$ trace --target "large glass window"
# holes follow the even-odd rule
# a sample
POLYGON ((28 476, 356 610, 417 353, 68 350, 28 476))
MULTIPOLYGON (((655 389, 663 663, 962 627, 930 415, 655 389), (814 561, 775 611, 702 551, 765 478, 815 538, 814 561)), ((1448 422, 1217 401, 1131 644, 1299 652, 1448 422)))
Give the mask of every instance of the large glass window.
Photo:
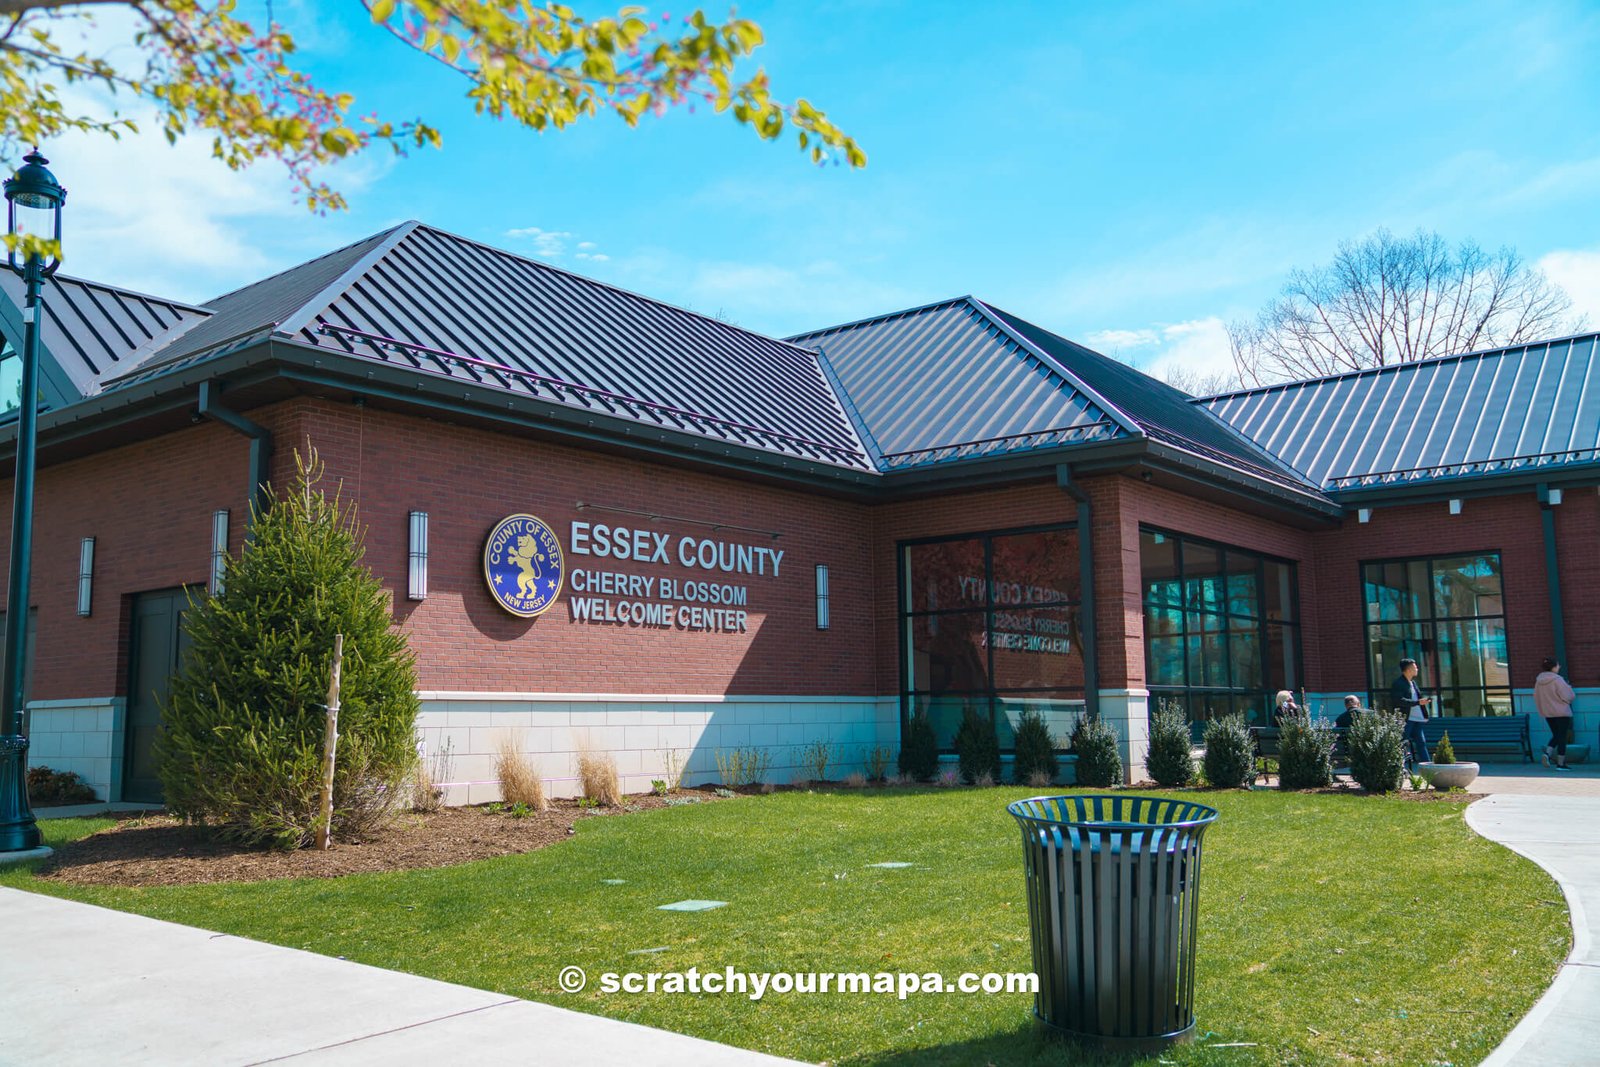
POLYGON ((1012 750, 1016 723, 1024 710, 1037 710, 1063 744, 1085 702, 1077 534, 1070 526, 971 535, 904 544, 901 553, 903 599, 901 617, 904 674, 903 709, 907 716, 924 709, 930 714, 942 750, 949 752, 966 708, 994 717, 1002 750, 1012 750))
POLYGON ((1141 574, 1145 620, 1146 682, 1154 700, 1177 701, 1195 724, 1220 715, 1241 713, 1253 724, 1265 723, 1273 692, 1299 688, 1300 647, 1295 564, 1241 549, 1149 527, 1141 530, 1141 574))
POLYGON ((1507 655, 1500 554, 1493 551, 1446 557, 1363 562, 1362 567, 1370 694, 1374 707, 1390 706, 1389 686, 1399 674, 1399 661, 1406 657, 1419 662, 1418 684, 1437 697, 1435 706, 1439 714, 1474 716, 1511 714, 1512 707, 1507 655))

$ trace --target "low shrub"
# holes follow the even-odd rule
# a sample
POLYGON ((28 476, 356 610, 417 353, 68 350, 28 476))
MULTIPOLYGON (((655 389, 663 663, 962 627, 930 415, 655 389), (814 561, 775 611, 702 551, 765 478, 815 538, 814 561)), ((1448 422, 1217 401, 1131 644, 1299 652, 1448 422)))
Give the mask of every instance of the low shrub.
POLYGON ((1059 772, 1059 763, 1055 749, 1055 742, 1042 716, 1036 710, 1026 709, 1020 715, 1015 731, 1014 781, 1032 785, 1035 778, 1042 777, 1047 785, 1059 772))
POLYGON ((1193 784, 1195 774, 1190 727, 1186 716, 1177 702, 1163 699, 1150 721, 1150 740, 1145 762, 1145 770, 1157 784, 1167 789, 1193 784))
POLYGON ((798 758, 802 776, 807 780, 813 782, 828 782, 828 768, 836 762, 836 749, 830 742, 818 738, 803 747, 798 758))
POLYGON ((1287 790, 1323 788, 1332 784, 1332 752, 1334 740, 1330 727, 1321 720, 1313 720, 1303 713, 1286 715, 1280 724, 1279 788, 1287 790))
POLYGON ((1372 712, 1356 715, 1346 736, 1352 777, 1363 789, 1373 793, 1388 793, 1399 790, 1403 775, 1404 745, 1404 724, 1399 716, 1383 712, 1372 712))
POLYGON ((1076 722, 1072 736, 1072 749, 1077 755, 1076 773, 1078 785, 1094 788, 1110 788, 1122 783, 1123 769, 1119 749, 1119 739, 1115 729, 1097 716, 1085 715, 1076 722))
POLYGON ((1243 716, 1231 715, 1210 720, 1206 725, 1203 736, 1205 751, 1202 764, 1207 783, 1216 788, 1248 788, 1255 779, 1254 747, 1243 716))
POLYGON ((898 760, 898 767, 901 774, 914 782, 926 782, 934 779, 939 774, 938 747, 936 735, 929 716, 925 709, 919 709, 907 721, 898 760))
POLYGON ((667 749, 662 754, 663 781, 667 792, 675 792, 681 789, 684 775, 687 768, 688 760, 684 753, 676 749, 667 749))
POLYGON ((882 782, 886 779, 888 767, 894 756, 893 750, 887 746, 872 746, 865 750, 862 762, 867 769, 867 779, 873 782, 882 782))
POLYGON ((725 787, 736 788, 761 784, 766 778, 771 768, 771 756, 767 750, 755 747, 745 747, 726 751, 719 749, 713 753, 721 783, 725 787))
POLYGON ((1450 740, 1448 732, 1443 733, 1432 754, 1434 763, 1449 764, 1457 762, 1457 758, 1450 740))
POLYGON ((430 753, 426 752, 425 742, 419 741, 418 748, 419 756, 411 777, 411 806, 414 811, 425 813, 435 813, 444 806, 445 784, 449 782, 453 766, 452 742, 447 738, 437 749, 430 753))
POLYGON ((614 758, 610 753, 602 752, 598 753, 588 749, 580 749, 577 760, 583 795, 580 802, 585 799, 602 806, 616 806, 620 804, 622 794, 618 772, 614 758))
POLYGON ((986 775, 993 781, 1000 776, 1000 763, 999 746, 993 718, 969 705, 963 710, 963 717, 954 740, 961 780, 969 784, 975 783, 981 777, 986 775))
POLYGON ((32 766, 27 773, 27 791, 31 803, 42 806, 87 803, 93 802, 97 799, 94 791, 76 772, 55 770, 47 766, 32 766))
POLYGON ((522 804, 536 811, 546 811, 549 807, 542 778, 536 765, 521 750, 518 738, 510 732, 499 738, 496 762, 496 774, 500 781, 503 802, 510 804, 522 804))

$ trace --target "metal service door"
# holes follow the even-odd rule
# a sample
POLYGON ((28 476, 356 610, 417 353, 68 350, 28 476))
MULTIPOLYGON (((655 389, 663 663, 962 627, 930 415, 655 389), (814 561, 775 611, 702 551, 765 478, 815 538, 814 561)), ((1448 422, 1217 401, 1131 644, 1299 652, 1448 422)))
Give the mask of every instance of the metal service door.
POLYGON ((136 595, 134 599, 130 638, 128 702, 126 713, 123 801, 158 803, 164 799, 154 757, 154 742, 161 718, 160 709, 166 697, 172 677, 190 642, 182 626, 189 599, 182 588, 136 595))

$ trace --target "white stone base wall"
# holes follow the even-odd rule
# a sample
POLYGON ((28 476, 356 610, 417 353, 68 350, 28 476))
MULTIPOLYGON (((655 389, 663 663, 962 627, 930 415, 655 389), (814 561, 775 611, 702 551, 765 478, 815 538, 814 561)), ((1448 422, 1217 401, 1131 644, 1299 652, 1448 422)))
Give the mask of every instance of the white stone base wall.
POLYGON ((92 787, 100 801, 120 799, 124 752, 124 697, 107 697, 30 702, 27 706, 29 746, 28 763, 30 767, 46 766, 54 770, 75 772, 92 787))
POLYGON ((803 775, 801 755, 807 745, 820 740, 832 745, 838 764, 826 773, 831 780, 864 769, 867 750, 882 746, 891 752, 890 774, 899 748, 899 702, 897 697, 853 696, 830 697, 689 695, 668 697, 618 694, 548 694, 423 692, 419 731, 425 760, 449 747, 450 759, 445 798, 449 804, 476 804, 502 799, 494 763, 502 738, 510 735, 532 760, 552 797, 581 796, 576 757, 582 747, 614 756, 624 793, 649 792, 652 780, 664 778, 667 753, 674 750, 686 761, 685 786, 718 781, 716 751, 761 748, 772 758, 767 780, 784 785, 803 775))
POLYGON ((1100 689, 1099 694, 1100 717, 1116 731, 1119 739, 1119 751, 1122 759, 1125 785, 1146 778, 1145 763, 1149 748, 1150 693, 1144 689, 1100 689))

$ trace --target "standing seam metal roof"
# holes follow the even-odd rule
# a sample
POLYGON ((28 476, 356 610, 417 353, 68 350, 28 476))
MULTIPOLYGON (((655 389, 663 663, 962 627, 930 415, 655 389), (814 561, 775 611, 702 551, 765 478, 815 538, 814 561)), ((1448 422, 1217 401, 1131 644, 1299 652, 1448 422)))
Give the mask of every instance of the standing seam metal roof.
MULTIPOLYGON (((104 381, 127 370, 161 345, 168 344, 212 315, 209 310, 120 288, 59 274, 50 279, 41 340, 81 396, 96 394, 104 381)), ((9 271, 0 271, 0 294, 20 309, 25 299, 24 282, 9 271)))
POLYGON ((1333 491, 1600 461, 1600 405, 1595 382, 1600 375, 1600 335, 1587 335, 1433 359, 1218 395, 1194 401, 1301 470, 1310 480, 1333 491))
POLYGON ((218 344, 262 331, 358 359, 369 359, 654 426, 862 471, 875 468, 813 352, 411 221, 213 301, 214 317, 124 380, 144 380, 218 344))

